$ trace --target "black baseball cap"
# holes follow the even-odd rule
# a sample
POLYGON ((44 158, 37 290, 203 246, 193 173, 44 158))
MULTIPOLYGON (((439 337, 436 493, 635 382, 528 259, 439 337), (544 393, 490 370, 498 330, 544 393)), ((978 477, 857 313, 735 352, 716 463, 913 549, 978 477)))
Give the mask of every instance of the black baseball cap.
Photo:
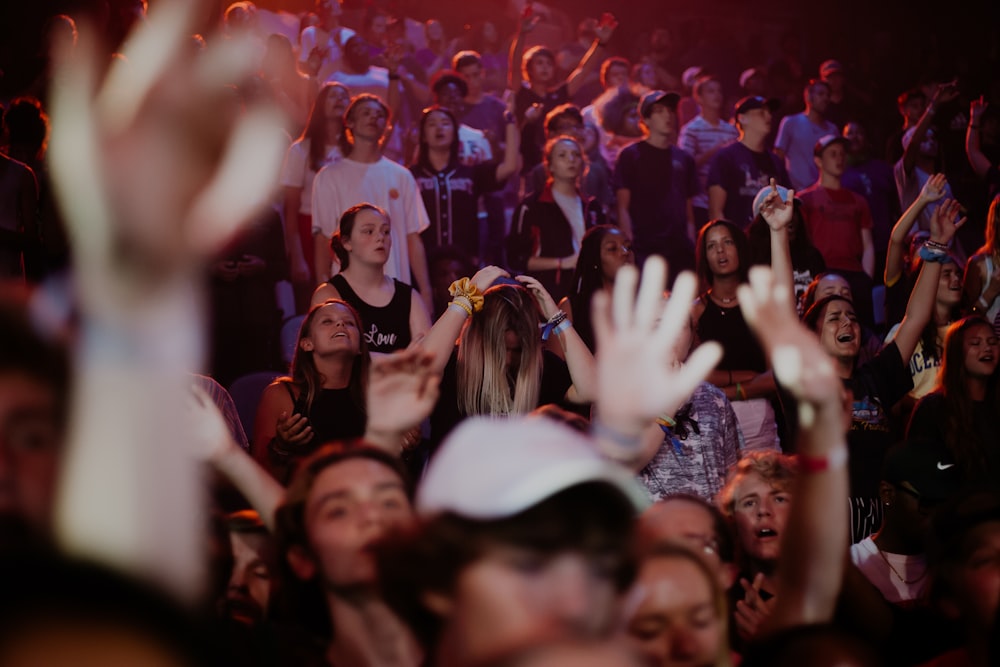
POLYGON ((768 99, 760 96, 749 96, 743 98, 736 103, 735 108, 734 115, 737 116, 756 109, 768 108, 773 114, 780 106, 780 100, 773 98, 768 99))
POLYGON ((674 92, 667 92, 660 90, 654 90, 645 94, 642 98, 639 106, 640 114, 643 118, 647 118, 651 115, 653 106, 657 104, 661 104, 675 111, 680 101, 680 95, 674 92))

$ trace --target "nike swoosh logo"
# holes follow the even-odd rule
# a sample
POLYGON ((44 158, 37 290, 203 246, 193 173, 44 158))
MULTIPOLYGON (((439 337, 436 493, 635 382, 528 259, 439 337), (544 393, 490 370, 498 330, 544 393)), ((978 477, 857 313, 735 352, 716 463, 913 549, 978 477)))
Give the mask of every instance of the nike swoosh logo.
POLYGON ((937 463, 937 468, 940 470, 946 470, 952 467, 956 464, 944 464, 940 462, 937 463))

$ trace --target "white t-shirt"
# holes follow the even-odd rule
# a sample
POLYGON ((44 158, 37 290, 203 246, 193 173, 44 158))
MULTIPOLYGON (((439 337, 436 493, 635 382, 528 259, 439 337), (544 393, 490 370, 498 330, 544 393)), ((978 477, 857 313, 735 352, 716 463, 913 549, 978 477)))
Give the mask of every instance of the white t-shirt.
MULTIPOLYGON (((310 143, 309 139, 300 139, 291 144, 286 154, 280 177, 280 185, 284 187, 302 187, 299 212, 303 215, 311 215, 312 188, 316 172, 311 168, 309 155, 310 143)), ((329 148, 321 166, 326 166, 341 160, 341 154, 339 148, 335 146, 329 148)))
POLYGON ((894 604, 903 604, 921 597, 928 583, 926 558, 922 555, 904 555, 885 552, 880 553, 872 538, 869 537, 851 546, 850 553, 852 561, 872 584, 878 588, 887 602, 894 604), (886 560, 891 565, 892 569, 887 565, 886 560))
POLYGON ((326 56, 322 59, 320 67, 316 77, 318 81, 323 81, 340 68, 343 51, 342 47, 350 38, 354 36, 355 32, 347 28, 340 28, 330 33, 321 32, 316 26, 310 26, 301 31, 300 42, 299 63, 306 63, 312 50, 318 46, 327 50, 326 56), (325 43, 320 43, 322 39, 322 34, 326 34, 325 43))
MULTIPOLYGON (((913 389, 907 394, 918 401, 932 391, 936 384, 938 372, 941 364, 941 359, 934 354, 926 355, 923 349, 922 337, 917 342, 913 355, 909 360, 904 360, 908 365, 913 381, 913 389)), ((900 324, 896 323, 889 331, 884 340, 885 345, 893 341, 898 333, 900 324)), ((948 324, 937 328, 938 339, 943 342, 948 329, 948 324)))
POLYGON ((567 195, 557 192, 553 189, 552 191, 553 197, 569 223, 572 231, 574 252, 579 253, 582 241, 582 237, 585 232, 585 223, 582 203, 579 195, 567 195))
POLYGON ((382 156, 376 163, 364 163, 345 158, 320 170, 314 181, 312 197, 313 233, 321 233, 328 239, 338 229, 340 217, 349 207, 366 202, 374 204, 386 210, 390 216, 392 249, 384 269, 386 275, 406 283, 412 283, 406 236, 412 233, 419 233, 431 225, 411 171, 382 156))

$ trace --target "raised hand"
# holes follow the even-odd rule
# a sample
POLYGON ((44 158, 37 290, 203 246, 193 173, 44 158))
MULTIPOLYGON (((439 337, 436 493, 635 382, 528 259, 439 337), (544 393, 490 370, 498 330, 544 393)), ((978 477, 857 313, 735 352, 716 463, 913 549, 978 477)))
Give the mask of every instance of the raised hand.
POLYGON ((74 53, 56 53, 52 106, 51 166, 55 185, 72 240, 83 297, 92 307, 115 308, 149 296, 149 291, 181 274, 190 274, 229 240, 236 230, 266 204, 278 177, 284 148, 277 111, 252 110, 237 119, 229 112, 233 92, 225 85, 240 79, 251 70, 250 45, 238 40, 220 40, 196 59, 186 45, 194 30, 198 5, 194 0, 179 0, 158 5, 123 46, 124 59, 116 59, 102 82, 98 82, 99 61, 103 56, 94 34, 84 26, 74 53))
POLYGON ((749 274, 750 284, 740 286, 738 296, 743 315, 769 357, 776 377, 792 394, 798 402, 800 427, 810 430, 816 423, 818 414, 825 418, 824 425, 834 424, 835 432, 843 426, 842 402, 843 386, 835 371, 833 363, 815 335, 804 327, 800 322, 788 291, 776 285, 771 270, 765 267, 754 267, 749 274))
POLYGON ((930 108, 936 108, 941 105, 949 102, 957 98, 960 92, 956 81, 954 80, 949 82, 937 85, 930 104, 930 108))
POLYGON ((496 266, 486 266, 478 271, 472 276, 471 281, 478 289, 480 293, 485 292, 499 277, 510 277, 508 271, 496 266))
POLYGON ((770 183, 771 191, 761 204, 760 213, 771 229, 777 231, 784 229, 791 223, 794 212, 794 190, 788 190, 786 199, 781 198, 775 179, 771 178, 770 183))
POLYGON ((238 445, 233 441, 231 433, 218 407, 204 389, 196 385, 192 385, 190 399, 187 404, 187 418, 189 425, 189 443, 196 459, 211 463, 221 460, 224 455, 234 449, 239 449, 238 445))
POLYGON ((537 103, 530 106, 525 112, 524 119, 526 123, 533 123, 540 120, 543 115, 543 109, 541 105, 537 103))
POLYGON ((74 250, 74 274, 83 331, 74 383, 70 438, 66 448, 55 521, 59 542, 66 551, 149 576, 191 601, 200 593, 202 509, 200 479, 194 461, 176 446, 180 439, 190 437, 183 404, 190 397, 186 372, 198 365, 203 335, 198 282, 207 263, 268 200, 276 185, 285 146, 279 111, 251 111, 238 117, 229 82, 241 80, 253 66, 252 45, 237 39, 210 41, 214 47, 196 56, 188 45, 204 3, 194 0, 155 3, 149 18, 130 35, 102 81, 99 76, 107 57, 93 30, 83 24, 75 50, 55 52, 51 98, 52 142, 49 156, 54 188, 74 250), (117 474, 107 475, 106 461, 115 461, 117 474))
POLYGON ((395 444, 397 454, 401 436, 419 425, 432 411, 438 399, 440 376, 433 368, 433 356, 416 346, 372 359, 367 389, 368 418, 365 438, 380 444, 386 439, 395 444))
POLYGON ((970 107, 970 123, 977 126, 981 123, 982 117, 988 106, 988 104, 985 99, 981 94, 980 98, 972 100, 970 107))
POLYGON ((933 211, 930 224, 931 240, 939 243, 946 244, 950 243, 957 231, 965 222, 967 218, 961 217, 961 206, 957 200, 946 200, 933 211))
POLYGON ((947 184, 947 180, 944 174, 939 173, 931 176, 925 184, 921 191, 919 196, 920 200, 926 204, 939 200, 945 195, 947 184))
POLYGON ((595 29, 595 33, 598 40, 603 44, 607 42, 612 36, 618 25, 616 18, 611 13, 605 12, 602 16, 598 24, 595 29))
POLYGON ((519 29, 522 35, 531 32, 541 20, 542 16, 539 14, 534 12, 533 3, 529 0, 526 4, 519 21, 519 29))
POLYGON ((632 266, 623 266, 616 276, 613 298, 601 291, 594 295, 592 320, 597 344, 597 415, 602 423, 623 434, 635 436, 661 414, 673 415, 721 358, 722 348, 712 341, 699 346, 682 366, 675 364, 675 348, 689 325, 690 309, 695 295, 696 280, 692 273, 686 272, 677 277, 671 297, 664 301, 666 263, 655 255, 645 263, 637 297, 638 270, 632 266))

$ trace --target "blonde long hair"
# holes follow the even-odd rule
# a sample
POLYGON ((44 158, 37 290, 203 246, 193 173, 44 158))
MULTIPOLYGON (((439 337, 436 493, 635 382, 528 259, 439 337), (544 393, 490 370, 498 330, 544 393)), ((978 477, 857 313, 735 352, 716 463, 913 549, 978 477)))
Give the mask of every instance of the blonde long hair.
POLYGON ((457 361, 458 406, 462 414, 500 416, 525 414, 536 408, 539 400, 542 370, 542 349, 539 332, 540 314, 532 296, 524 287, 511 285, 497 285, 485 291, 483 310, 467 321, 461 335, 457 361), (508 368, 506 337, 508 329, 517 336, 521 351, 518 366, 508 368))

